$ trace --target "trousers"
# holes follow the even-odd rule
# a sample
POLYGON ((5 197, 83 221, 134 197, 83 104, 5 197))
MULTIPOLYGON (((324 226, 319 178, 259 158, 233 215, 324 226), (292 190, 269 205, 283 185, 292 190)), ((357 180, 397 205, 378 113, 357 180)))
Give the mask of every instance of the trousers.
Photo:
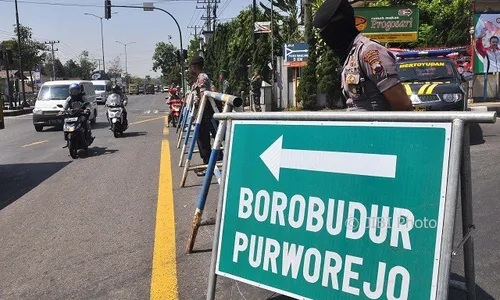
MULTIPOLYGON (((212 122, 212 118, 208 116, 202 117, 198 134, 197 143, 200 155, 202 159, 204 164, 208 164, 209 163, 211 151, 212 151, 211 138, 215 138, 217 132, 212 122)), ((223 152, 219 150, 219 154, 217 160, 219 161, 223 159, 223 152)))

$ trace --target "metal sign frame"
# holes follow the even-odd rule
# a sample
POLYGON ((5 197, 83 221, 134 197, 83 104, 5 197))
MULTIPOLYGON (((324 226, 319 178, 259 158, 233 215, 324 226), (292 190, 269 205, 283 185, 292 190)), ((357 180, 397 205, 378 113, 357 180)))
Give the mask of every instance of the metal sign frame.
POLYGON ((457 252, 453 250, 453 239, 456 211, 459 194, 461 190, 462 209, 463 239, 459 246, 464 245, 464 254, 465 272, 467 292, 469 300, 475 299, 475 281, 473 241, 470 230, 473 226, 472 215, 472 193, 470 165, 470 153, 469 128, 468 123, 496 123, 496 112, 429 112, 425 113, 403 112, 326 112, 322 113, 315 112, 281 113, 231 113, 215 114, 214 118, 220 120, 227 120, 226 135, 226 145, 227 149, 224 153, 224 160, 217 211, 207 294, 207 300, 215 299, 220 236, 221 232, 221 222, 227 185, 229 156, 232 148, 232 136, 233 120, 249 120, 272 121, 277 124, 281 121, 333 121, 356 122, 395 122, 438 123, 451 124, 451 138, 444 207, 444 217, 439 255, 440 260, 438 268, 437 285, 433 299, 447 299, 449 285, 453 286, 453 282, 450 282, 451 258, 457 252))

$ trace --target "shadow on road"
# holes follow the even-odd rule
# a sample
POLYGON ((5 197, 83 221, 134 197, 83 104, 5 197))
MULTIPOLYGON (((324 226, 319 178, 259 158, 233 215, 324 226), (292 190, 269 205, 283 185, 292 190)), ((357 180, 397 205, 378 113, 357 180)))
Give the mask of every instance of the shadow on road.
POLYGON ((15 164, 0 165, 0 211, 30 191, 44 181, 72 162, 53 162, 51 163, 37 163, 15 164))
POLYGON ((147 132, 124 132, 124 137, 132 137, 143 136, 147 135, 147 132))
POLYGON ((481 127, 478 123, 470 123, 469 127, 470 129, 470 144, 473 145, 479 145, 485 143, 484 137, 483 135, 483 131, 481 127))
MULTIPOLYGON (((467 298, 466 292, 461 290, 453 289, 450 288, 449 291, 448 299, 459 300, 466 300, 467 298)), ((494 300, 495 298, 489 294, 479 286, 476 283, 476 300, 494 300)), ((465 282, 465 278, 455 273, 451 273, 450 278, 452 280, 458 281, 465 282)))
POLYGON ((43 132, 54 132, 61 131, 61 133, 63 129, 62 125, 60 126, 52 126, 44 127, 43 132))
MULTIPOLYGON (((91 147, 93 148, 89 148, 89 157, 105 155, 110 154, 112 154, 119 151, 120 150, 113 150, 109 149, 106 147, 91 147)), ((81 152, 82 156, 82 158, 86 158, 88 157, 84 156, 83 152, 81 152)), ((79 154, 80 156, 80 153, 79 154)))
POLYGON ((98 129, 109 128, 110 126, 108 122, 96 122, 96 123, 91 125, 91 128, 94 129, 98 129))

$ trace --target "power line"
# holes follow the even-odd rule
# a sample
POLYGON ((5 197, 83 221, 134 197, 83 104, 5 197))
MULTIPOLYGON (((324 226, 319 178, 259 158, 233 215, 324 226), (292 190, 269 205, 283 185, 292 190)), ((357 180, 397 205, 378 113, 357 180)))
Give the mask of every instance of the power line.
POLYGON ((53 76, 53 80, 56 80, 55 63, 54 65, 55 56, 54 52, 57 51, 58 51, 58 49, 54 49, 54 44, 56 44, 61 43, 58 41, 47 41, 49 42, 44 42, 44 44, 51 45, 52 62, 53 76))

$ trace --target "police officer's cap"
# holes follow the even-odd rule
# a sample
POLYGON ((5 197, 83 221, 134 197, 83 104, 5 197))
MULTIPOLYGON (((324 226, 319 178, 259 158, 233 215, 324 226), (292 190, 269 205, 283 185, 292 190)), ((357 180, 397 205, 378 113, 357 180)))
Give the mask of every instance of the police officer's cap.
POLYGON ((202 66, 204 65, 204 61, 203 57, 199 56, 194 57, 191 61, 190 64, 191 65, 198 65, 202 66))
POLYGON ((353 16, 353 11, 352 7, 348 1, 349 0, 326 0, 318 9, 315 15, 313 22, 314 27, 322 29, 330 23, 334 21, 339 20, 344 17, 353 16))

